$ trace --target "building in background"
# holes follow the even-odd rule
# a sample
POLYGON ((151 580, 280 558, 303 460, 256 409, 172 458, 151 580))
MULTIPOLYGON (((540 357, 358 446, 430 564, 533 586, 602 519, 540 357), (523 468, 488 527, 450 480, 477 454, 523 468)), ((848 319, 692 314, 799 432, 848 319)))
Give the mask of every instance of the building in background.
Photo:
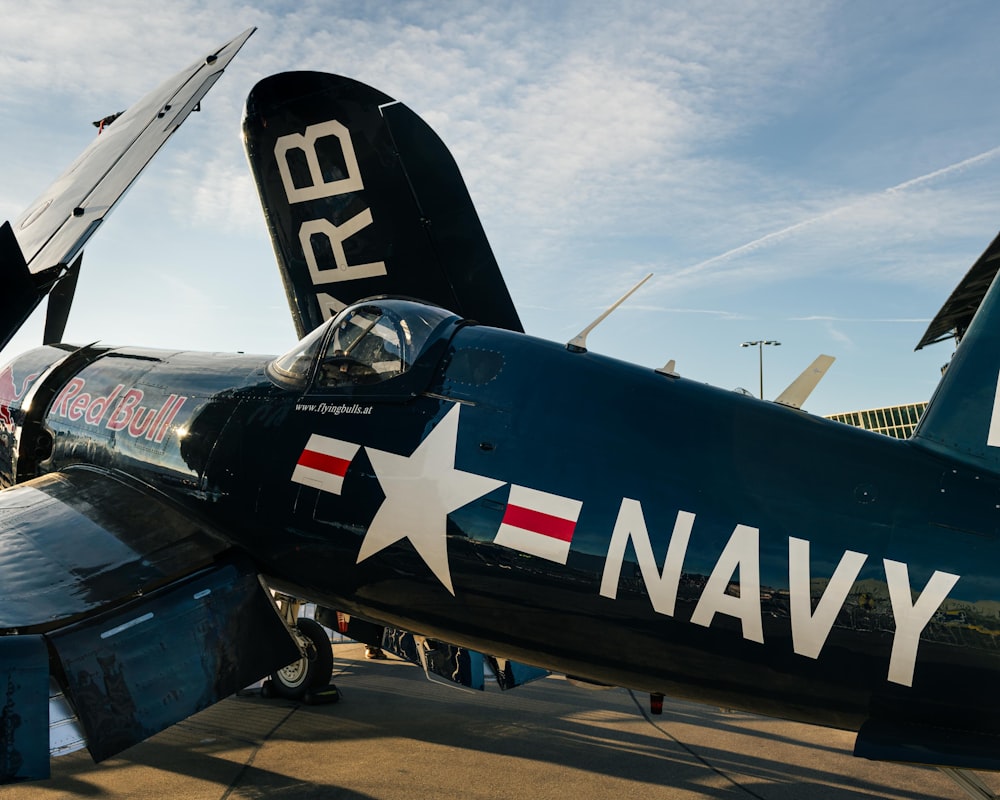
POLYGON ((927 405, 927 401, 909 404, 829 415, 826 418, 840 422, 902 439, 909 438, 927 405))

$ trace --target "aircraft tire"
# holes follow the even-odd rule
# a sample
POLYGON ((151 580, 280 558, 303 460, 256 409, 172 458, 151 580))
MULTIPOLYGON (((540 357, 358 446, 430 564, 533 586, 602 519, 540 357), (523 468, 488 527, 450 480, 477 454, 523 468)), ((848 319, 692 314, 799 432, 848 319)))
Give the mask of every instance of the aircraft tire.
POLYGON ((275 696, 291 699, 300 700, 312 691, 329 684, 333 669, 333 659, 330 641, 323 627, 312 619, 298 618, 297 623, 298 632, 311 642, 307 655, 270 675, 271 690, 275 696))

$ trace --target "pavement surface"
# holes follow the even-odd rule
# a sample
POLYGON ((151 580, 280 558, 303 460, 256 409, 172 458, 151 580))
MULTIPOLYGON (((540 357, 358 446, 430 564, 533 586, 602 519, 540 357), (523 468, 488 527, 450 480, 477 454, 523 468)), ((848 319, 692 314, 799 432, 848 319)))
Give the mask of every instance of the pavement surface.
MULTIPOLYGON (((361 644, 335 643, 335 681, 343 697, 337 705, 313 706, 252 696, 231 698, 96 766, 85 751, 54 759, 51 780, 0 789, 1 800, 53 800, 57 798, 169 798, 199 800, 274 798, 353 800, 419 798, 582 800, 586 798, 756 798, 760 800, 845 800, 849 798, 965 798, 963 791, 940 772, 927 768, 870 762, 851 756, 853 734, 666 699, 663 716, 648 715, 648 698, 618 689, 599 691, 580 688, 554 676, 509 692, 472 693, 428 683, 419 668, 396 660, 365 661, 361 644)), ((1000 774, 982 776, 995 792, 1000 788, 1000 774)))

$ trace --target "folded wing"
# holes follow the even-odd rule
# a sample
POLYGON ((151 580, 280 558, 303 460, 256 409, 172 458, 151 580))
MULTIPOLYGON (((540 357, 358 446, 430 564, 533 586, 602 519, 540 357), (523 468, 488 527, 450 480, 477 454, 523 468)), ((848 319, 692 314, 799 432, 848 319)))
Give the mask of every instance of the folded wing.
POLYGON ((0 234, 0 278, 19 289, 0 302, 0 349, 5 346, 38 304, 63 277, 87 241, 156 152, 205 96, 255 29, 251 28, 209 53, 159 86, 114 120, 52 185, 47 188, 9 228, 0 234))
POLYGON ((50 746, 48 726, 49 681, 53 678, 74 706, 94 760, 102 760, 203 709, 301 656, 279 617, 255 570, 196 518, 157 495, 104 473, 82 469, 42 477, 0 492, 0 783, 47 777, 50 746))

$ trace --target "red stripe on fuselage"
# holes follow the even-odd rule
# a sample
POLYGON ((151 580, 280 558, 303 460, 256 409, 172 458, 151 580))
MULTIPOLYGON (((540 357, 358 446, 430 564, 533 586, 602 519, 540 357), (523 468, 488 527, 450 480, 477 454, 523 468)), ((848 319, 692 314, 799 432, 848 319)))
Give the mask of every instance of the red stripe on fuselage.
POLYGON ((562 518, 527 508, 512 505, 508 505, 502 522, 511 526, 531 531, 562 541, 569 542, 573 537, 576 521, 562 518))
POLYGON ((342 477, 344 477, 351 462, 348 460, 325 454, 314 451, 304 450, 297 462, 298 465, 342 477))

